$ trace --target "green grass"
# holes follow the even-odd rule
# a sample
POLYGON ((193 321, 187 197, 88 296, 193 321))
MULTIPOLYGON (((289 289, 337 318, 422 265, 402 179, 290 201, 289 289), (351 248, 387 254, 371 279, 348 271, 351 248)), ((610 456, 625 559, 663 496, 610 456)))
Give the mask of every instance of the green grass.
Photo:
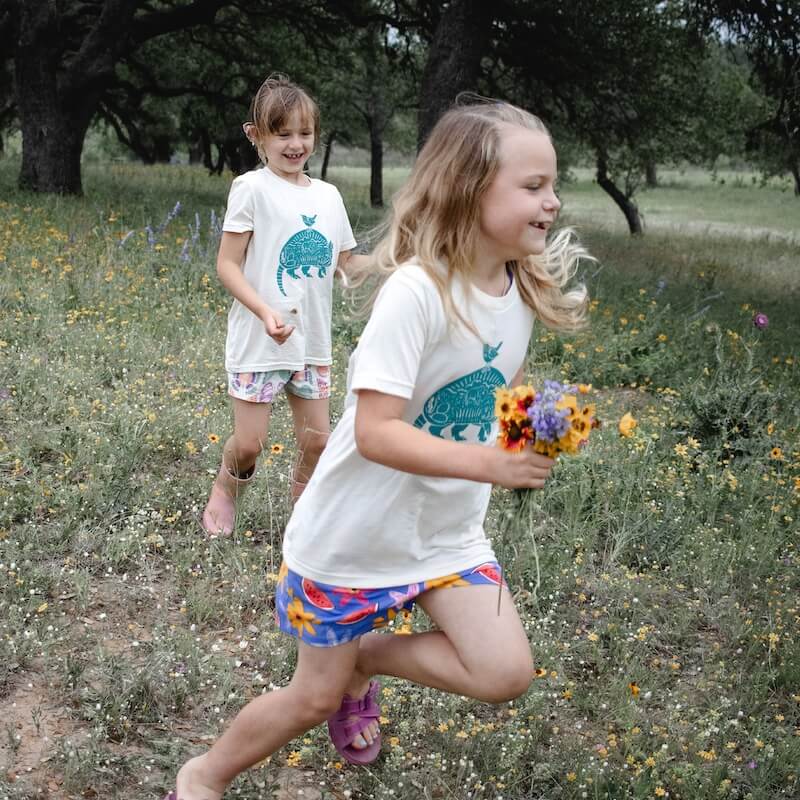
MULTIPOLYGON (((560 463, 546 491, 536 494, 532 526, 520 523, 510 494, 496 491, 487 523, 512 586, 541 674, 517 702, 495 708, 391 680, 384 682, 384 757, 370 770, 344 769, 319 728, 238 780, 230 796, 267 799, 281 785, 289 797, 360 798, 653 798, 771 798, 796 796, 800 787, 799 511, 797 245, 790 240, 799 202, 779 185, 719 184, 694 172, 661 174, 665 185, 639 197, 649 223, 645 237, 628 238, 619 212, 586 176, 564 187, 565 214, 600 260, 583 273, 593 297, 590 328, 570 339, 535 330, 529 364, 531 378, 557 377, 592 383, 603 425, 583 455, 560 463), (620 437, 616 424, 626 411, 639 421, 632 438, 620 437), (754 310, 766 311, 771 325, 759 332, 750 323, 754 310)), ((170 786, 178 764, 209 745, 249 697, 289 681, 294 663, 293 642, 275 630, 271 598, 289 506, 292 435, 286 403, 277 402, 270 438, 285 450, 262 457, 256 488, 243 501, 240 528, 230 540, 208 542, 197 523, 230 423, 222 360, 228 298, 215 279, 216 216, 222 213, 228 181, 189 167, 86 166, 84 198, 38 197, 15 190, 16 163, 0 160, 0 604, 1 795, 16 800, 43 797, 156 797, 170 786), (144 228, 159 226, 179 199, 184 207, 150 246, 144 228)), ((365 169, 350 167, 331 169, 360 235, 382 216, 369 207, 365 169)), ((345 363, 362 325, 338 312, 334 320, 336 375, 333 414, 341 412, 345 363)), ((406 174, 394 168, 384 176, 389 196, 406 174)))

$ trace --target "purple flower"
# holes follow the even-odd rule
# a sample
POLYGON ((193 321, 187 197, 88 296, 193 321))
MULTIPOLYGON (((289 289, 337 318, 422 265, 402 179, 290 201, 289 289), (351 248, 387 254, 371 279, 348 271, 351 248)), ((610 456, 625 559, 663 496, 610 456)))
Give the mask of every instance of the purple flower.
POLYGON ((562 438, 567 432, 570 424, 566 418, 569 414, 569 409, 557 409, 556 404, 561 400, 563 393, 570 393, 573 387, 563 386, 559 382, 546 380, 544 391, 537 392, 533 403, 526 411, 536 434, 536 438, 548 442, 554 442, 562 438))
POLYGON ((769 324, 769 320, 767 315, 762 312, 756 312, 752 319, 753 325, 760 330, 766 329, 769 324))
POLYGON ((757 762, 753 760, 751 760, 746 766, 750 769, 755 769, 757 766, 757 762))

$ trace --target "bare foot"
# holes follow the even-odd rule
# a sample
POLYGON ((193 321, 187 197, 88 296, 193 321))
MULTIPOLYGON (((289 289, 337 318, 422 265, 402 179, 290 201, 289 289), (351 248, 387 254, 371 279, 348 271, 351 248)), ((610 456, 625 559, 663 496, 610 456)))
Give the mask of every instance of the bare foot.
POLYGON ((188 760, 179 771, 176 780, 176 800, 221 800, 226 785, 220 785, 208 780, 203 773, 203 755, 188 760))
POLYGON ((230 535, 234 529, 235 505, 230 495, 215 482, 212 487, 208 501, 202 517, 202 526, 210 536, 223 535, 230 535))

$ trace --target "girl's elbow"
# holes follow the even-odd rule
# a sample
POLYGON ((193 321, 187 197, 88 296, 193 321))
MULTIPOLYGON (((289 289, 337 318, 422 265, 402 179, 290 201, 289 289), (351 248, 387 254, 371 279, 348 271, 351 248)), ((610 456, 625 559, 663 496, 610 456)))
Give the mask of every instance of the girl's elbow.
POLYGON ((377 438, 369 425, 359 424, 357 419, 355 427, 355 440, 356 448, 360 456, 371 461, 375 461, 377 453, 377 438))
POLYGON ((357 452, 364 458, 370 460, 370 436, 364 431, 362 426, 355 425, 355 441, 357 452))

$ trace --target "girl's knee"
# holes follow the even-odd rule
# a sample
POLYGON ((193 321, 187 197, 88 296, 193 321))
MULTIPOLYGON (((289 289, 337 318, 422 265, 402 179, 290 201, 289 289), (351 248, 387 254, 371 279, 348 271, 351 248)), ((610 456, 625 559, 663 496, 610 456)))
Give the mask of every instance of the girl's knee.
POLYGON ((236 436, 226 459, 229 468, 237 468, 237 464, 248 465, 252 465, 262 452, 264 443, 261 439, 241 436, 236 436))
POLYGON ((308 460, 318 460, 326 445, 329 437, 329 432, 313 432, 307 431, 300 436, 298 442, 298 447, 302 457, 308 460))
POLYGON ((502 664, 493 664, 487 667, 479 680, 481 697, 476 698, 491 703, 501 703, 516 699, 526 693, 534 677, 533 661, 529 653, 522 653, 517 657, 505 659, 502 664))
POLYGON ((304 686, 299 693, 301 698, 298 703, 300 710, 307 718, 309 725, 315 725, 322 723, 338 711, 342 703, 343 691, 326 686, 304 686))

